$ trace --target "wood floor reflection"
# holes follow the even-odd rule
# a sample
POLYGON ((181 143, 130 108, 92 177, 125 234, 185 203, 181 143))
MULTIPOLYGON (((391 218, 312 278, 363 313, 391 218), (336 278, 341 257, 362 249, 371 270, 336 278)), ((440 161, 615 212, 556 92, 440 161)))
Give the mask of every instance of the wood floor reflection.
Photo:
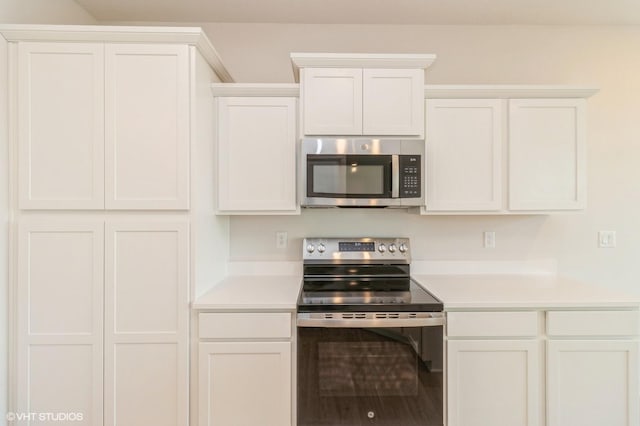
POLYGON ((443 426, 442 408, 443 388, 442 372, 430 372, 400 332, 396 336, 388 329, 377 332, 365 329, 340 329, 300 328, 299 332, 298 349, 298 426, 443 426))

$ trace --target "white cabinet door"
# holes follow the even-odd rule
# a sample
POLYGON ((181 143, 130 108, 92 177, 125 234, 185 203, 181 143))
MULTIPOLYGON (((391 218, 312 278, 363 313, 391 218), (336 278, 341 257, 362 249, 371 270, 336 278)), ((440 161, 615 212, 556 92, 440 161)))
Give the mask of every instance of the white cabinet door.
POLYGON ((105 188, 107 209, 189 209, 189 68, 188 47, 184 45, 160 45, 110 44, 106 47, 106 111, 105 188))
POLYGON ((296 185, 296 99, 281 97, 252 98, 248 97, 218 98, 218 211, 228 213, 238 212, 297 213, 296 185))
POLYGON ((214 342, 216 343, 199 343, 199 426, 287 426, 292 424, 291 342, 214 342))
POLYGON ((149 219, 136 223, 108 222, 106 226, 105 295, 105 425, 110 426, 184 426, 188 425, 189 388, 188 383, 189 284, 188 227, 187 222, 163 222, 149 219))
POLYGON ((539 416, 539 343, 535 340, 449 340, 447 344, 447 375, 448 426, 538 426, 539 416))
POLYGON ((502 206, 502 148, 503 102, 497 99, 434 99, 426 101, 426 147, 427 151, 426 184, 426 211, 485 211, 500 210, 502 206))
POLYGON ((509 209, 514 210, 573 210, 586 208, 586 154, 585 150, 586 128, 586 99, 518 99, 509 101, 509 209))
POLYGON ((103 404, 103 326, 103 223, 70 224, 59 222, 55 217, 44 220, 21 223, 18 235, 17 306, 17 396, 17 411, 23 413, 67 413, 75 416, 70 423, 91 426, 102 426, 103 404))
POLYGON ((405 135, 420 136, 424 134, 424 69, 363 69, 363 126, 362 133, 366 135, 405 135))
POLYGON ((308 68, 302 70, 302 90, 304 135, 361 135, 363 122, 363 74, 362 69, 334 68, 308 68))
POLYGON ((104 67, 103 46, 99 44, 71 43, 40 43, 20 42, 18 47, 17 97, 18 101, 19 208, 24 209, 100 209, 104 207, 103 176, 104 152, 104 67))
POLYGON ((547 426, 579 425, 584 426, 635 426, 639 425, 638 398, 638 342, 625 340, 579 341, 571 340, 548 342, 547 389, 547 426))

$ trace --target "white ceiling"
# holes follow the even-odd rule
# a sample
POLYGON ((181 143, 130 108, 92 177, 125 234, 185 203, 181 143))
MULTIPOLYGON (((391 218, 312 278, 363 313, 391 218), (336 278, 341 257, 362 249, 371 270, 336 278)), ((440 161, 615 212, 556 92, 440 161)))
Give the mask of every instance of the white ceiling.
POLYGON ((640 25, 640 0, 74 0, 100 21, 154 21, 177 22, 247 22, 345 24, 437 24, 510 25, 640 25))

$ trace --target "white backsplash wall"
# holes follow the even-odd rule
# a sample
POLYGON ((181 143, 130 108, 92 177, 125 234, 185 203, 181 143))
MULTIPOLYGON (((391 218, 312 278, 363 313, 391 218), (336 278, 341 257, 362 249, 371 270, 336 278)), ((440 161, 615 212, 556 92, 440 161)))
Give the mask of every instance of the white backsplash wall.
POLYGON ((301 216, 263 216, 259 217, 241 216, 231 218, 230 260, 302 260, 302 238, 307 237, 407 237, 411 239, 412 255, 413 259, 430 260, 465 260, 506 258, 516 260, 536 256, 535 249, 541 228, 547 220, 548 216, 512 216, 508 217, 484 216, 423 216, 408 213, 404 210, 384 209, 303 209, 301 216), (484 230, 496 232, 496 249, 483 249, 483 234, 484 230), (287 231, 289 240, 287 249, 276 249, 276 231, 287 231))
POLYGON ((386 209, 303 209, 301 216, 235 216, 230 219, 230 261, 300 261, 302 257, 302 238, 307 237, 388 237, 397 236, 411 238, 413 260, 478 261, 532 261, 552 259, 556 261, 559 274, 596 285, 612 288, 639 295, 638 282, 640 271, 637 247, 625 237, 620 239, 620 229, 630 229, 621 216, 617 221, 597 226, 586 213, 561 213, 550 215, 476 216, 424 216, 386 209), (597 229, 617 227, 619 235, 616 249, 597 248, 597 229), (483 247, 483 231, 496 231, 496 247, 492 249, 483 247), (276 234, 280 230, 288 233, 288 248, 276 249, 276 234))

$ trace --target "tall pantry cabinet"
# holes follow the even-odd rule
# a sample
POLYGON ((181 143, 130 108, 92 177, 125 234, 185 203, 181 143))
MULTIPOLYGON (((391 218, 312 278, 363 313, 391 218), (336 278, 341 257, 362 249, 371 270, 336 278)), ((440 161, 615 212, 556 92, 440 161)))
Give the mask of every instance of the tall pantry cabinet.
POLYGON ((72 413, 76 424, 120 426, 138 425, 187 426, 189 421, 189 331, 192 272, 192 220, 196 212, 191 199, 191 155, 196 153, 204 126, 196 121, 196 94, 213 82, 230 79, 216 53, 198 28, 0 26, 0 32, 9 42, 10 144, 11 208, 14 222, 11 239, 10 277, 12 294, 10 410, 21 413, 72 413))

